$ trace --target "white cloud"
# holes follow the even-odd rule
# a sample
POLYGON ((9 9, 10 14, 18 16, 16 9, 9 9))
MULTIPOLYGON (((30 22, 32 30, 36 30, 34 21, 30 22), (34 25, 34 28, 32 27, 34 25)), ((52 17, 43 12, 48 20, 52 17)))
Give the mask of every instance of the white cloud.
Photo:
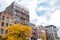
MULTIPOLYGON (((46 13, 43 14, 43 15, 41 15, 37 18, 37 24, 40 24, 41 25, 43 23, 44 25, 52 24, 58 26, 58 25, 60 26, 59 24, 60 22, 59 21, 60 20, 59 17, 60 17, 60 15, 59 12, 60 10, 58 10, 58 7, 60 7, 60 6, 56 6, 57 4, 60 4, 58 3, 59 1, 58 0, 38 0, 38 3, 37 4, 38 4, 38 6, 37 6, 37 11, 43 11, 44 12, 45 11, 46 13), (41 3, 46 3, 46 4, 42 4, 42 5, 40 5, 41 3), (46 5, 44 6, 44 5, 46 5), (57 11, 55 12, 55 11, 57 11), (48 19, 50 19, 48 20, 48 19), (40 6, 39 5, 40 5, 40 6), (39 7, 38 6, 39 6, 39 7), (40 20, 39 19, 40 19, 40 20), (42 21, 41 21, 42 20, 42 21), (55 20, 55 21, 54 20, 55 20)), ((39 14, 37 13, 37 14, 39 14)), ((42 14, 42 13, 41 13, 42 14)))
MULTIPOLYGON (((33 20, 34 19, 38 17, 36 13, 36 9, 37 5, 36 7, 37 0, 22 0, 19 2, 18 3, 29 9, 30 15, 30 20, 33 20)), ((31 22, 32 22, 33 21, 31 21, 31 22)))
POLYGON ((0 10, 1 11, 6 10, 4 9, 14 1, 12 0, 2 0, 4 1, 0 0, 0 5, 1 3, 0 10))
POLYGON ((41 16, 37 18, 37 23, 36 24, 38 25, 46 23, 47 21, 45 16, 41 16))
POLYGON ((13 0, 5 0, 7 3, 11 3, 13 0))
POLYGON ((51 25, 51 24, 56 26, 59 27, 60 27, 60 17, 59 19, 60 15, 60 9, 56 9, 52 12, 48 12, 48 13, 38 17, 37 19, 37 23, 35 24, 40 25, 42 24, 43 25, 51 25), (49 19, 49 20, 48 21, 48 19, 49 19))
POLYGON ((38 9, 38 11, 42 10, 47 11, 51 8, 44 7, 42 6, 41 5, 38 9))
POLYGON ((60 24, 60 17, 59 19, 60 15, 60 9, 58 10, 57 10, 54 12, 53 13, 49 22, 54 25, 58 26, 59 28, 60 24))

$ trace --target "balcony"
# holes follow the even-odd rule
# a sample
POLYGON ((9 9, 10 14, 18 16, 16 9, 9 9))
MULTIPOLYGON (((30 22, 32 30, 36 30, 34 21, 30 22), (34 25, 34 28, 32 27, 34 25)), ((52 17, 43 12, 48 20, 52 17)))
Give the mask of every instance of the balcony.
POLYGON ((20 13, 16 14, 16 16, 22 17, 24 16, 20 13))

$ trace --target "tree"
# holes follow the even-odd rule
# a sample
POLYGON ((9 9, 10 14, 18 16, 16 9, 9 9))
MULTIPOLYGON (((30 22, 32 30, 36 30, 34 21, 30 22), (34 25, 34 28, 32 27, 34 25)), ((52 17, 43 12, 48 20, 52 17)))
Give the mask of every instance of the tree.
POLYGON ((46 40, 46 33, 44 32, 42 32, 42 40, 46 40))
POLYGON ((26 40, 27 37, 31 37, 31 32, 32 28, 26 25, 20 24, 15 24, 11 26, 9 26, 6 28, 4 29, 7 30, 8 30, 7 36, 8 38, 8 40, 26 40))

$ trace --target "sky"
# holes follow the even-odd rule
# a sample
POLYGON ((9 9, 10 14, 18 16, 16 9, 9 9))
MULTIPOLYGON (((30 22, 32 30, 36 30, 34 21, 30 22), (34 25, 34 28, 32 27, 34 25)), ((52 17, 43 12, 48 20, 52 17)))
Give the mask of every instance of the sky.
MULTIPOLYGON (((38 25, 45 25, 43 26, 51 25, 55 25, 59 30, 58 31, 60 34, 60 0, 2 0, 4 1, 0 0, 0 11, 6 10, 4 9, 8 6, 14 1, 27 8, 28 10, 29 8, 30 21, 30 22, 35 24, 38 25)), ((60 36, 60 35, 59 34, 59 36, 60 36)))

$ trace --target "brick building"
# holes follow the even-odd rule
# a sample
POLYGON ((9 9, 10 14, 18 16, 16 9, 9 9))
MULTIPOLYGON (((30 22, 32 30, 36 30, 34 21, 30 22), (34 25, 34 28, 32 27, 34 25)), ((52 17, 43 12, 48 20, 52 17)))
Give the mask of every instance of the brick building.
POLYGON ((38 34, 38 32, 36 27, 33 27, 32 34, 31 40, 37 40, 38 34))
POLYGON ((2 34, 6 34, 7 32, 8 31, 3 29, 8 26, 9 25, 10 25, 14 24, 13 20, 14 20, 13 16, 9 15, 8 13, 0 12, 0 36, 2 34))

